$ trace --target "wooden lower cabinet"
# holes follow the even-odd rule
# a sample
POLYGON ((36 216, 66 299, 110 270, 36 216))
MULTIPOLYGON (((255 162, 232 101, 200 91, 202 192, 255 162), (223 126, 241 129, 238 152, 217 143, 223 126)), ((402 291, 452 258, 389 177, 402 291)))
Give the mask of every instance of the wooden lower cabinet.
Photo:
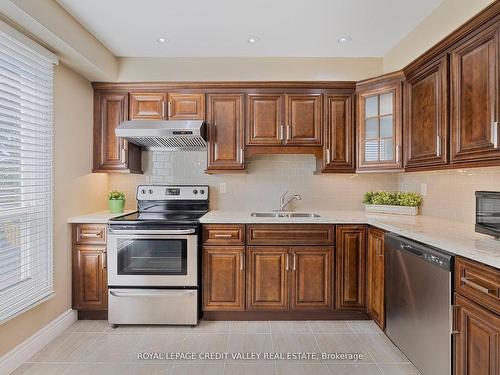
POLYGON ((458 308, 457 327, 458 332, 455 336, 454 346, 455 372, 456 375, 500 375, 500 316, 461 296, 455 293, 455 304, 458 308))
POLYGON ((106 245, 78 245, 73 247, 73 309, 86 311, 103 310, 107 310, 107 281, 106 258, 106 245))
POLYGON ((224 311, 240 311, 245 309, 245 248, 242 246, 203 246, 203 309, 207 311, 213 310, 224 311))
POLYGON ((371 227, 368 229, 367 244, 367 311, 375 322, 379 325, 382 330, 385 326, 385 295, 384 290, 385 270, 384 231, 371 227))
POLYGON ((366 229, 365 225, 338 225, 336 228, 336 257, 335 261, 336 283, 336 310, 365 310, 365 284, 366 280, 365 276, 366 262, 366 248, 365 237, 366 229))
POLYGON ((247 310, 288 310, 288 279, 289 263, 288 248, 284 247, 247 247, 247 310))
POLYGON ((290 308, 293 310, 331 310, 333 305, 332 300, 332 270, 333 266, 332 257, 332 248, 326 247, 312 246, 314 247, 295 247, 290 249, 291 263, 291 289, 290 308))

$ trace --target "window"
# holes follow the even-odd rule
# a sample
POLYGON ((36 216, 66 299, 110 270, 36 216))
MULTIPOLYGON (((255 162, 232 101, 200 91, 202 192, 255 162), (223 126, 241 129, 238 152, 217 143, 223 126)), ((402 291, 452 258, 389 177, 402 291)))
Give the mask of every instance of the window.
POLYGON ((53 294, 52 251, 52 114, 53 90, 53 65, 58 61, 52 54, 0 21, 0 323, 39 303, 53 294))

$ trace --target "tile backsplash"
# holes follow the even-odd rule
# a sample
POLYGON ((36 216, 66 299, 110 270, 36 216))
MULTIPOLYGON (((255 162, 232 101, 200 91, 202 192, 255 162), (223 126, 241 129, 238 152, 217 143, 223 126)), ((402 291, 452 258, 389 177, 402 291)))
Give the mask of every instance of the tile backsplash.
POLYGON ((127 208, 135 208, 135 192, 137 185, 150 183, 155 184, 206 184, 210 186, 210 195, 211 209, 230 210, 269 210, 278 208, 280 195, 286 190, 291 194, 300 194, 303 200, 293 202, 292 207, 297 210, 333 210, 337 209, 352 210, 359 210, 363 208, 362 201, 363 194, 370 190, 396 190, 398 185, 398 177, 394 174, 314 174, 316 167, 316 158, 311 155, 271 155, 257 156, 247 161, 247 174, 208 175, 204 173, 207 161, 206 151, 191 151, 187 152, 143 152, 144 175, 110 175, 109 188, 124 190, 127 197, 127 208), (219 183, 226 183, 227 190, 224 195, 219 192, 219 183))
POLYGON ((500 167, 492 167, 488 168, 482 168, 460 169, 437 171, 404 173, 398 175, 398 190, 420 192, 422 183, 427 184, 427 195, 424 197, 421 212, 424 215, 435 216, 471 224, 475 222, 475 191, 480 190, 485 190, 500 191, 500 167))
POLYGON ((357 174, 314 174, 316 167, 316 161, 313 155, 269 155, 257 156, 247 161, 247 174, 208 175, 204 173, 207 160, 205 151, 191 151, 187 152, 143 152, 144 175, 131 175, 111 174, 109 180, 109 189, 119 189, 125 191, 127 198, 126 208, 136 208, 135 195, 137 184, 206 184, 210 186, 210 195, 211 209, 228 210, 269 210, 278 208, 280 195, 286 190, 291 194, 301 194, 303 200, 291 202, 294 210, 363 210, 362 199, 364 192, 372 190, 396 190, 420 192, 422 183, 427 184, 427 194, 424 198, 421 210, 422 215, 435 216, 472 224, 475 220, 475 206, 474 191, 479 190, 489 190, 500 191, 500 167, 450 170, 393 174, 389 173, 357 174), (227 190, 224 195, 219 192, 219 183, 226 183, 227 190))

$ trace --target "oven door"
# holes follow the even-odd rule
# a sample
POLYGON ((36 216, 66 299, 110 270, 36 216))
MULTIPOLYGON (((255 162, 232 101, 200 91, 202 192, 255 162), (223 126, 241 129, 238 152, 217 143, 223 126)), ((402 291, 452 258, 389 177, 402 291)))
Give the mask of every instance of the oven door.
POLYGON ((194 229, 180 229, 178 230, 109 230, 107 255, 108 269, 108 285, 125 287, 132 286, 165 287, 198 287, 198 259, 197 236, 194 229))

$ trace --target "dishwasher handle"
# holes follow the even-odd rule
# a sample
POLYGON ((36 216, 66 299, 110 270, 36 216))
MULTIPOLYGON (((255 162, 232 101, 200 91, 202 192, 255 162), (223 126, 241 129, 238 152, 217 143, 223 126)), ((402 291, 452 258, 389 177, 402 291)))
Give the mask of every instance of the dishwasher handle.
POLYGON ((419 250, 414 248, 409 244, 401 243, 400 246, 401 249, 412 253, 413 254, 419 257, 421 257, 423 256, 423 252, 419 251, 419 250))

